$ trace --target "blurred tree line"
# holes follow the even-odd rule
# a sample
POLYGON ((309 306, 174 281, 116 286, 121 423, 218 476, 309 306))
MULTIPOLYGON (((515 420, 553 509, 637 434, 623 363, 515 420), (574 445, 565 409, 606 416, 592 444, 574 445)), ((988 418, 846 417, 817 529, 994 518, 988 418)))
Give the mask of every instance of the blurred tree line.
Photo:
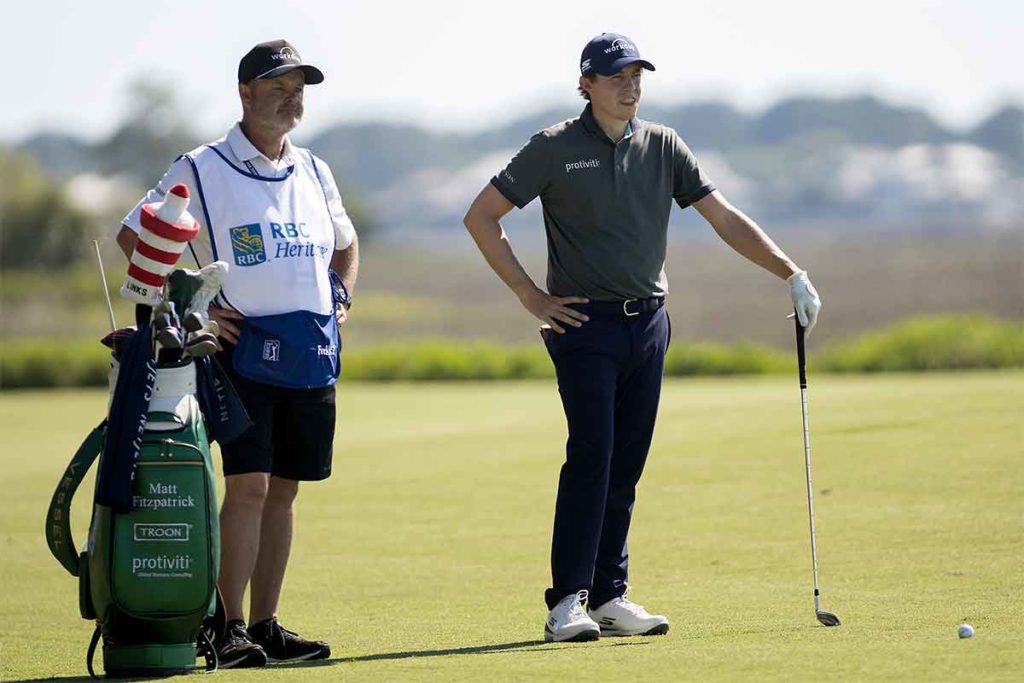
POLYGON ((47 176, 31 158, 0 149, 0 268, 7 270, 24 270, 67 267, 86 255, 87 236, 94 227, 92 216, 74 205, 62 190, 60 185, 47 176))
MULTIPOLYGON (((204 141, 190 126, 170 84, 140 78, 127 91, 125 113, 120 123, 108 137, 94 144, 59 135, 40 134, 17 150, 0 148, 0 267, 4 270, 29 270, 69 267, 89 256, 89 240, 97 236, 114 234, 118 220, 147 188, 154 185, 177 156, 196 147, 204 141), (83 173, 125 179, 133 190, 114 206, 101 210, 82 205, 67 192, 68 183, 83 173)), ((342 186, 346 207, 363 236, 372 231, 374 222, 366 205, 342 186)), ((225 131, 231 122, 224 121, 225 131)))

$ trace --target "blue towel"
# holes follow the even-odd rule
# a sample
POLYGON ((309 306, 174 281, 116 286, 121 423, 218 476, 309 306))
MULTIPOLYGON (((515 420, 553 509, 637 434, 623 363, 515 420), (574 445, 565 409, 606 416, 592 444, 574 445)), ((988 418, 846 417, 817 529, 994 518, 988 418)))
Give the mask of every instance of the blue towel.
POLYGON ((211 443, 216 441, 223 445, 230 443, 250 428, 253 424, 229 378, 214 356, 196 358, 197 372, 197 387, 196 396, 205 421, 208 439, 211 443))
POLYGON ((97 476, 96 491, 96 503, 112 508, 115 513, 126 513, 132 511, 132 485, 137 460, 141 451, 149 403, 156 376, 150 325, 147 320, 136 332, 124 341, 121 351, 119 373, 110 408, 107 431, 97 476))

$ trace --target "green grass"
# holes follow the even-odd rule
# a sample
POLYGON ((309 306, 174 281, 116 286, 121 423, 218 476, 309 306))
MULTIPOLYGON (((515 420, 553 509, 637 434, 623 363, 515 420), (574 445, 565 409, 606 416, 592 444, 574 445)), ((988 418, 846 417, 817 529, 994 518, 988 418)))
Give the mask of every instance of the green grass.
MULTIPOLYGON (((668 636, 553 645, 537 642, 541 634, 553 497, 565 434, 552 382, 437 384, 343 384, 340 391, 335 475, 325 483, 302 486, 298 512, 298 531, 281 614, 287 626, 332 641, 335 659, 321 665, 217 673, 218 678, 237 680, 844 680, 1018 680, 1024 672, 1022 571, 1024 475, 1020 466, 1024 372, 1006 371, 870 376, 811 376, 810 400, 823 605, 845 621, 838 630, 819 627, 813 617, 798 391, 791 376, 667 381, 658 430, 636 510, 631 541, 633 597, 672 619, 668 636), (955 626, 965 619, 978 629, 974 640, 958 641, 955 626)), ((0 494, 5 506, 0 536, 1 622, 0 679, 82 676, 91 625, 78 617, 75 581, 48 555, 42 533, 43 513, 56 481, 72 452, 104 410, 105 393, 90 391, 7 392, 0 396, 0 428, 4 442, 0 494)), ((84 493, 76 503, 77 540, 83 540, 88 508, 84 493)))

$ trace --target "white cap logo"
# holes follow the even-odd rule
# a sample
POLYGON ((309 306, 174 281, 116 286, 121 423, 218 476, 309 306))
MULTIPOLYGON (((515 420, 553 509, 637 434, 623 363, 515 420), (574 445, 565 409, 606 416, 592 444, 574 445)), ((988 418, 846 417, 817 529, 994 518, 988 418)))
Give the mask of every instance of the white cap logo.
POLYGON ((280 61, 280 60, 289 61, 300 61, 297 54, 295 52, 291 47, 286 45, 287 46, 282 47, 278 53, 272 55, 272 59, 280 61))
POLYGON ((625 53, 630 53, 635 52, 635 47, 625 39, 617 38, 612 43, 610 47, 604 50, 605 54, 607 54, 618 51, 622 51, 625 53))

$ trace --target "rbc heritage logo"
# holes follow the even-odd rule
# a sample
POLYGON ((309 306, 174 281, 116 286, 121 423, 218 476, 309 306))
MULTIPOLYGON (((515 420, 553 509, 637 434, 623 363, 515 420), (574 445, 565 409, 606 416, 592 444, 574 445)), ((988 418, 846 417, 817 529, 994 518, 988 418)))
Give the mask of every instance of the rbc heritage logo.
POLYGON ((266 256, 260 223, 258 223, 229 228, 230 236, 235 262, 238 266, 252 266, 266 262, 266 256))
POLYGON ((280 360, 279 353, 280 355, 280 344, 279 340, 268 339, 264 341, 263 354, 263 360, 268 361, 276 362, 280 360))

